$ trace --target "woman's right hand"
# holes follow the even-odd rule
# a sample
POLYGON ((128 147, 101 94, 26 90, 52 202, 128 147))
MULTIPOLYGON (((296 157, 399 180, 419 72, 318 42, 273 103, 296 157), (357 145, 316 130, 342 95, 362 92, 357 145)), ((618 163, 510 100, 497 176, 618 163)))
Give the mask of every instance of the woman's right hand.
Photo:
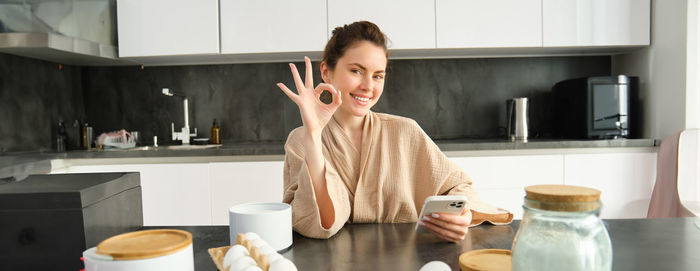
POLYGON ((295 65, 291 63, 289 65, 294 79, 298 94, 296 94, 281 82, 276 85, 299 107, 303 123, 307 130, 312 135, 319 135, 342 102, 341 99, 340 90, 336 90, 331 84, 320 83, 316 88, 313 88, 313 72, 311 62, 309 58, 305 56, 306 69, 305 82, 303 82, 295 65), (333 98, 331 104, 326 104, 320 101, 320 95, 325 89, 332 94, 333 98))

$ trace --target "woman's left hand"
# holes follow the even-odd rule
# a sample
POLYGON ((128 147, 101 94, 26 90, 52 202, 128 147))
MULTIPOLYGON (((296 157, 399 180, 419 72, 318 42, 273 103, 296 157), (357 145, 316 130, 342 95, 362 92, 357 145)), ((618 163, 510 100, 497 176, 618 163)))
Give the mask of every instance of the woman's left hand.
POLYGON ((460 215, 445 213, 433 213, 432 216, 425 216, 420 219, 419 223, 423 223, 428 231, 440 238, 452 242, 458 242, 464 240, 468 232, 468 228, 471 223, 472 217, 471 213, 467 207, 460 215))

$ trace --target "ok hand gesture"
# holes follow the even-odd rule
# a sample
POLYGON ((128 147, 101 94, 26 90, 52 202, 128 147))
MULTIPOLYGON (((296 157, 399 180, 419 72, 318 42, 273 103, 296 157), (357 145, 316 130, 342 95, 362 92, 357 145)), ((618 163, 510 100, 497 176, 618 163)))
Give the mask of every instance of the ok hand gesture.
POLYGON ((303 123, 307 130, 311 134, 320 134, 321 132, 342 102, 341 99, 340 90, 336 90, 331 84, 320 83, 316 88, 313 88, 313 72, 311 62, 309 58, 305 56, 306 69, 305 78, 305 82, 301 80, 299 73, 295 65, 291 63, 289 65, 294 79, 298 94, 296 94, 281 82, 276 85, 299 107, 303 123), (332 102, 328 104, 321 102, 320 97, 324 91, 329 91, 332 95, 332 102))

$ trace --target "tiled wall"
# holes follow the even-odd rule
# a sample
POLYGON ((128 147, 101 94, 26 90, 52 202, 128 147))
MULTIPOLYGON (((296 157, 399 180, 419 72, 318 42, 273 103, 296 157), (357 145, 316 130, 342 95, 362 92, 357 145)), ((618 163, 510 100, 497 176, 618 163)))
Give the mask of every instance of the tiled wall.
MULTIPOLYGON (((59 72, 54 64, 0 54, 0 81, 3 110, 8 103, 4 97, 8 95, 16 106, 1 118, 16 119, 18 114, 27 115, 18 119, 41 118, 45 123, 35 125, 48 129, 55 120, 46 119, 63 113, 64 119, 85 118, 95 127, 95 133, 121 129, 140 131, 145 144, 149 144, 155 134, 161 143, 170 137, 170 123, 175 122, 176 129, 183 126, 182 99, 161 95, 161 89, 166 87, 188 96, 190 101, 190 126, 198 128, 200 137, 208 137, 212 120, 216 117, 220 121, 222 141, 227 142, 284 142, 289 131, 301 124, 298 108, 274 84, 280 82, 294 86, 287 64, 281 63, 156 67, 65 67, 59 72), (22 109, 22 103, 37 104, 37 99, 51 104, 42 104, 42 110, 22 109), (14 66, 24 67, 23 71, 14 70, 14 66), (51 114, 43 111, 53 110, 51 114), (12 77, 8 83, 6 77, 12 77)), ((466 138, 496 138, 505 135, 505 99, 525 96, 530 98, 531 137, 548 137, 552 127, 549 94, 552 85, 558 81, 576 77, 610 75, 610 56, 586 56, 582 57, 549 57, 427 60, 392 60, 389 65, 384 94, 373 110, 414 118, 434 139, 466 138)), ((23 120, 0 128, 2 137, 22 138, 23 120)), ((50 143, 48 130, 40 132, 46 136, 33 138, 32 147, 46 146, 50 143)), ((14 149, 21 142, 14 140, 4 144, 6 149, 14 149)), ((320 82, 318 63, 314 63, 316 84, 320 82)), ((300 61, 297 66, 304 67, 300 61)))

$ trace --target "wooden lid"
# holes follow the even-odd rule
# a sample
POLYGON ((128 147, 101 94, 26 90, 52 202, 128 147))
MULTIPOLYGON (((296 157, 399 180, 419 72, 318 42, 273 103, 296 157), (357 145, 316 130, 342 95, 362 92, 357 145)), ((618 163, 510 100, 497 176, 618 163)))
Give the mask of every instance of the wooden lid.
POLYGON ((129 260, 153 258, 174 253, 192 244, 192 235, 187 231, 172 229, 158 229, 156 230, 146 230, 126 233, 111 237, 98 244, 96 253, 113 257, 116 260, 129 260))
POLYGON ((463 253, 459 256, 459 263, 462 271, 482 271, 486 270, 493 271, 512 271, 512 266, 511 251, 502 249, 482 249, 480 250, 474 250, 463 253))
POLYGON ((568 185, 533 185, 525 188, 526 194, 526 198, 528 199, 545 202, 556 202, 560 203, 577 202, 595 202, 599 200, 601 192, 595 189, 585 187, 568 185))

